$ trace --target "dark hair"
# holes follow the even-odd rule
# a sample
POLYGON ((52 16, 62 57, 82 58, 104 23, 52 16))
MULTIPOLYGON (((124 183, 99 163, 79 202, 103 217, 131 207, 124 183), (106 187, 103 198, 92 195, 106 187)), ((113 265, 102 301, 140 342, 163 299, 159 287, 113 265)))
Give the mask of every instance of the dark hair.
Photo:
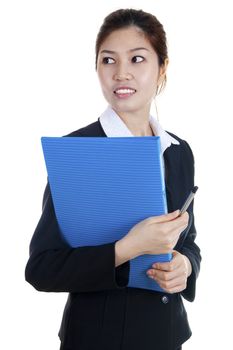
MULTIPOLYGON (((95 50, 96 55, 95 66, 97 69, 97 61, 100 47, 103 42, 113 31, 125 28, 132 26, 136 26, 141 29, 155 51, 157 53, 160 66, 164 64, 165 60, 168 56, 167 47, 166 34, 162 25, 155 16, 142 10, 130 9, 120 9, 111 13, 105 18, 97 36, 95 50)), ((164 88, 166 81, 166 74, 165 78, 160 88, 160 92, 164 88)))

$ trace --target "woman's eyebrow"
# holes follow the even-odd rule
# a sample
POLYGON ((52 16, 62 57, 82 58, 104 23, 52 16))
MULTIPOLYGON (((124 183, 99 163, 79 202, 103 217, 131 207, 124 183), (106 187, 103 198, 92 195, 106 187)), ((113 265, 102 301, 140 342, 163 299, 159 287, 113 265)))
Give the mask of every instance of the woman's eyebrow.
MULTIPOLYGON (((139 48, 134 48, 127 51, 127 52, 131 52, 141 50, 145 50, 150 51, 149 49, 142 47, 137 47, 139 48)), ((116 52, 111 50, 101 50, 100 54, 101 53, 103 53, 116 54, 116 52)))

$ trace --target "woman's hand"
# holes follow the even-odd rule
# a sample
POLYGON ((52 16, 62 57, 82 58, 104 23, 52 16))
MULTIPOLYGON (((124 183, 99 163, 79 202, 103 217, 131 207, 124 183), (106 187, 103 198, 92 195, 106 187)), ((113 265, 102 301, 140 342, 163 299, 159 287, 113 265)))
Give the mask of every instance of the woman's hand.
POLYGON ((188 224, 189 216, 187 212, 186 212, 179 217, 180 211, 178 210, 171 213, 165 215, 149 217, 138 223, 133 227, 123 239, 126 244, 134 250, 137 255, 148 254, 163 254, 167 253, 172 252, 177 243, 177 242, 182 231, 186 228, 188 224))
POLYGON ((173 257, 170 262, 158 263, 153 264, 151 269, 147 270, 147 275, 156 281, 160 286, 164 290, 169 293, 177 293, 182 291, 186 289, 188 276, 189 277, 192 271, 192 267, 190 262, 188 258, 177 251, 173 250, 173 257))

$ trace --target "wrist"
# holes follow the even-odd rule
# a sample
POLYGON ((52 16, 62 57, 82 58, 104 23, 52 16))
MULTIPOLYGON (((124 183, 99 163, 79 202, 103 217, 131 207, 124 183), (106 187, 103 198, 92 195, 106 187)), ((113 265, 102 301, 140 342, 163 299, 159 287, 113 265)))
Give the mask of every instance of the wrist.
POLYGON ((125 236, 126 237, 124 237, 115 243, 115 267, 116 267, 122 264, 127 261, 132 259, 140 255, 140 253, 129 238, 125 236))

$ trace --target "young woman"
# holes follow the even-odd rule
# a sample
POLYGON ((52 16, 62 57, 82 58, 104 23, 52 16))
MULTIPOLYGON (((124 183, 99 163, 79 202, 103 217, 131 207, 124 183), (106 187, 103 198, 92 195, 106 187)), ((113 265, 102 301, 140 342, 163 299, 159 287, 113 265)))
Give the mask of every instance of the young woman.
POLYGON ((166 190, 169 214, 145 219, 137 224, 120 240, 103 245, 72 248, 62 239, 54 211, 49 185, 45 189, 42 214, 33 236, 30 246, 30 257, 26 267, 26 280, 40 291, 69 293, 59 334, 62 350, 168 350, 181 349, 181 345, 192 336, 182 298, 192 302, 195 297, 195 287, 201 261, 200 250, 194 242, 196 235, 192 204, 183 215, 179 216, 179 210, 194 184, 194 161, 192 152, 187 142, 164 130, 150 113, 151 102, 165 85, 168 60, 165 32, 160 22, 152 15, 141 10, 121 9, 110 14, 106 17, 97 37, 96 46, 96 68, 103 94, 109 105, 98 120, 68 135, 78 137, 150 136, 156 135, 160 136, 164 163, 166 190), (154 264, 147 270, 148 278, 154 279, 163 288, 164 292, 159 292, 143 289, 127 287, 130 267, 130 259, 143 254, 158 254, 173 251, 172 262, 154 264))

